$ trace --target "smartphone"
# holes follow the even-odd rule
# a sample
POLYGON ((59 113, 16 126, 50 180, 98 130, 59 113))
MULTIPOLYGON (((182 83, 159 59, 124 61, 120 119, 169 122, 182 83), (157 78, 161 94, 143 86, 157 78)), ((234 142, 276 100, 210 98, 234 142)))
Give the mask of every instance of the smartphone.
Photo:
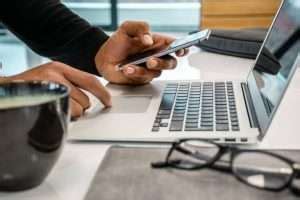
POLYGON ((175 52, 181 49, 187 48, 192 46, 196 44, 201 41, 206 40, 209 38, 211 31, 212 30, 206 29, 205 30, 177 39, 173 42, 171 43, 169 47, 159 52, 148 51, 141 54, 138 54, 132 57, 131 57, 124 62, 118 65, 118 70, 121 70, 123 66, 128 65, 126 64, 139 65, 142 67, 145 66, 146 61, 152 57, 156 57, 158 58, 175 52))

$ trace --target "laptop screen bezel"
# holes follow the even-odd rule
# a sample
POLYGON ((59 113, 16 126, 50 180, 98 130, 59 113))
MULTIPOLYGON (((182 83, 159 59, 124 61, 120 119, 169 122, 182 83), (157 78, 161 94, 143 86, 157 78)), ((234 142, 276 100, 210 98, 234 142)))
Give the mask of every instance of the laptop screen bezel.
POLYGON ((297 63, 300 64, 300 58, 299 53, 294 63, 290 73, 287 79, 286 87, 285 87, 277 105, 272 110, 271 114, 268 114, 262 99, 261 94, 259 90, 253 73, 263 48, 265 45, 269 37, 274 25, 283 6, 286 1, 287 0, 283 0, 275 16, 262 45, 250 72, 248 75, 247 80, 247 84, 249 91, 251 100, 252 100, 254 106, 254 110, 258 124, 259 132, 260 132, 259 137, 259 139, 262 139, 266 134, 269 128, 277 110, 280 105, 285 94, 290 84, 290 82, 297 68, 297 63))

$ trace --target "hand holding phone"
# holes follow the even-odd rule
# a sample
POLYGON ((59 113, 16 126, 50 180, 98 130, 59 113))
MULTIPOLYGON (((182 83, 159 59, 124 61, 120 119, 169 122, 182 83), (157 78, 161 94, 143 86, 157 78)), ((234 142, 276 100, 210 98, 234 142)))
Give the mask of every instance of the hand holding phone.
POLYGON ((202 31, 201 31, 175 40, 169 47, 159 52, 148 51, 141 54, 138 54, 132 57, 131 57, 124 62, 119 65, 118 66, 118 70, 122 70, 122 67, 129 64, 134 65, 138 65, 142 67, 143 67, 143 64, 147 62, 151 57, 155 57, 157 58, 176 52, 176 51, 190 47, 196 44, 201 41, 208 39, 211 31, 207 29, 202 31))

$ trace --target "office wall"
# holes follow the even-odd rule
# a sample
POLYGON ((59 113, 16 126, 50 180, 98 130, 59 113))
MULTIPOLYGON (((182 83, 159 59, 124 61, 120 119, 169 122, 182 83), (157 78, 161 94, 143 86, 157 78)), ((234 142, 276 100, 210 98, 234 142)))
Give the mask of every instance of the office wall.
POLYGON ((275 14, 276 13, 281 2, 281 0, 202 0, 201 15, 201 22, 200 26, 203 28, 210 28, 229 29, 252 28, 257 28, 255 27, 264 28, 269 27, 275 14))

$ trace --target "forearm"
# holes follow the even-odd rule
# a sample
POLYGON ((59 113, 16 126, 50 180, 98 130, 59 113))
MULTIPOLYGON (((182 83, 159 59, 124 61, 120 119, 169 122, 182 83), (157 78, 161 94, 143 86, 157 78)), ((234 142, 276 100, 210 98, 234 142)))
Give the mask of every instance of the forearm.
POLYGON ((99 48, 109 37, 101 30, 92 26, 84 20, 72 12, 67 8, 58 0, 5 0, 1 3, 0 10, 0 20, 14 33, 36 52, 41 55, 56 60, 63 62, 88 72, 97 73, 94 62, 94 58, 99 48))

